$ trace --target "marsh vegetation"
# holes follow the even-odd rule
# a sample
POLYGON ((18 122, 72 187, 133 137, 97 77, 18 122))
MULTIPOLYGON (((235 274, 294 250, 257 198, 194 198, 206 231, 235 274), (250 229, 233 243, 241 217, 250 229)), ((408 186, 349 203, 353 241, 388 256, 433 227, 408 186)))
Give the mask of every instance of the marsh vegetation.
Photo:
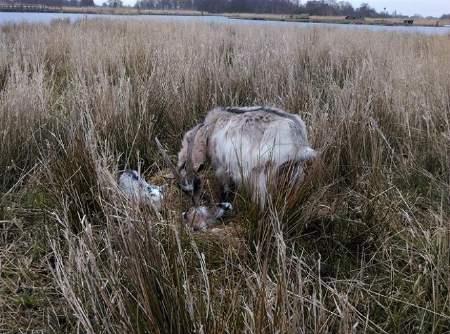
POLYGON ((87 21, 72 23, 56 21, 49 25, 27 24, 2 26, 0 34, 0 333, 43 328, 46 332, 125 333, 363 333, 440 333, 448 330, 450 322, 450 115, 450 37, 355 31, 186 23, 87 21), (310 143, 322 153, 298 194, 278 198, 262 212, 241 192, 232 205, 236 213, 213 231, 191 233, 181 227, 181 212, 187 209, 186 199, 173 182, 152 139, 157 136, 175 159, 184 132, 199 122, 209 109, 218 105, 274 105, 300 115, 307 125, 310 143), (117 171, 127 168, 136 169, 156 184, 169 183, 167 206, 158 215, 150 208, 129 204, 117 190, 117 171))

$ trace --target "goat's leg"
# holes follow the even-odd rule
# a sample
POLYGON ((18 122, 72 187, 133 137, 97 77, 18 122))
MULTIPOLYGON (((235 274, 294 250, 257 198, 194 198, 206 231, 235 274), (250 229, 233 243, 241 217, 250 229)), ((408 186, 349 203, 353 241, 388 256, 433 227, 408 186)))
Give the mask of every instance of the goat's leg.
POLYGON ((275 175, 276 181, 277 186, 287 193, 291 193, 296 191, 304 180, 304 174, 303 163, 299 161, 293 160, 286 162, 280 166, 277 170, 275 175))
POLYGON ((222 169, 218 169, 216 172, 216 176, 219 181, 220 179, 220 202, 231 202, 234 198, 235 185, 231 177, 226 171, 222 169))
POLYGON ((231 212, 233 209, 233 207, 231 203, 227 202, 223 202, 216 205, 215 218, 215 219, 219 219, 221 218, 227 213, 231 212))
POLYGON ((226 182, 221 184, 221 188, 220 201, 223 202, 232 202, 234 198, 235 189, 235 185, 233 181, 230 179, 226 182))
POLYGON ((251 194, 253 202, 259 204, 260 208, 264 210, 266 203, 270 198, 268 191, 267 176, 264 170, 256 169, 252 171, 251 180, 252 187, 251 188, 252 194, 251 194))

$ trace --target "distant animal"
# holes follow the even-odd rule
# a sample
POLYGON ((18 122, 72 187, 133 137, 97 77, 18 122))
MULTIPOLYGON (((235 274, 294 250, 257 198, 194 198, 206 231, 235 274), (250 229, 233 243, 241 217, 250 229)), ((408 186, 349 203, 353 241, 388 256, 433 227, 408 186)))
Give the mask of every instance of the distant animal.
POLYGON ((214 206, 196 206, 192 207, 187 211, 182 213, 183 222, 185 226, 190 227, 194 231, 202 231, 208 228, 217 224, 219 219, 223 217, 227 213, 233 210, 231 203, 224 202, 218 204, 214 206))
POLYGON ((277 108, 256 106, 254 107, 230 107, 226 108, 218 107, 208 112, 204 121, 187 132, 184 136, 181 149, 178 154, 178 161, 175 173, 179 179, 180 188, 192 196, 194 203, 198 202, 201 186, 201 181, 197 173, 204 165, 206 161, 210 162, 222 187, 222 201, 229 201, 231 191, 234 187, 243 185, 247 187, 252 195, 252 200, 264 208, 269 194, 269 183, 280 171, 288 169, 295 171, 289 175, 298 183, 304 179, 304 166, 305 162, 315 159, 318 154, 309 144, 305 122, 298 116, 277 108))
POLYGON ((160 211, 163 203, 164 198, 165 186, 159 186, 150 184, 143 179, 138 172, 134 170, 126 170, 122 172, 119 178, 118 183, 120 189, 129 199, 138 203, 147 203, 153 206, 156 210, 160 211))

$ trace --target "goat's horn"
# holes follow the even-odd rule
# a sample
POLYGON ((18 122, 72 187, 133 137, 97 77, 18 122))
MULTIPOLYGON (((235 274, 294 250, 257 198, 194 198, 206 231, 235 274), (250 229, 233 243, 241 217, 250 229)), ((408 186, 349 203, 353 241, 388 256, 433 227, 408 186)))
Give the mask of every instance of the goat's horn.
POLYGON ((175 178, 179 181, 181 180, 181 177, 175 166, 169 157, 167 153, 160 142, 157 137, 155 137, 155 141, 158 148, 163 158, 168 165, 172 172, 175 178))

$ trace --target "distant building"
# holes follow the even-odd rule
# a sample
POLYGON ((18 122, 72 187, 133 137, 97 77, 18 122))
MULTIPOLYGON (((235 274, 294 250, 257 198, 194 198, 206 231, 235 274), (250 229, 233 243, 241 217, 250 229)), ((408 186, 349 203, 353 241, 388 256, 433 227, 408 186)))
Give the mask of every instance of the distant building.
POLYGON ((348 20, 364 20, 364 17, 362 16, 346 16, 345 19, 348 20))

